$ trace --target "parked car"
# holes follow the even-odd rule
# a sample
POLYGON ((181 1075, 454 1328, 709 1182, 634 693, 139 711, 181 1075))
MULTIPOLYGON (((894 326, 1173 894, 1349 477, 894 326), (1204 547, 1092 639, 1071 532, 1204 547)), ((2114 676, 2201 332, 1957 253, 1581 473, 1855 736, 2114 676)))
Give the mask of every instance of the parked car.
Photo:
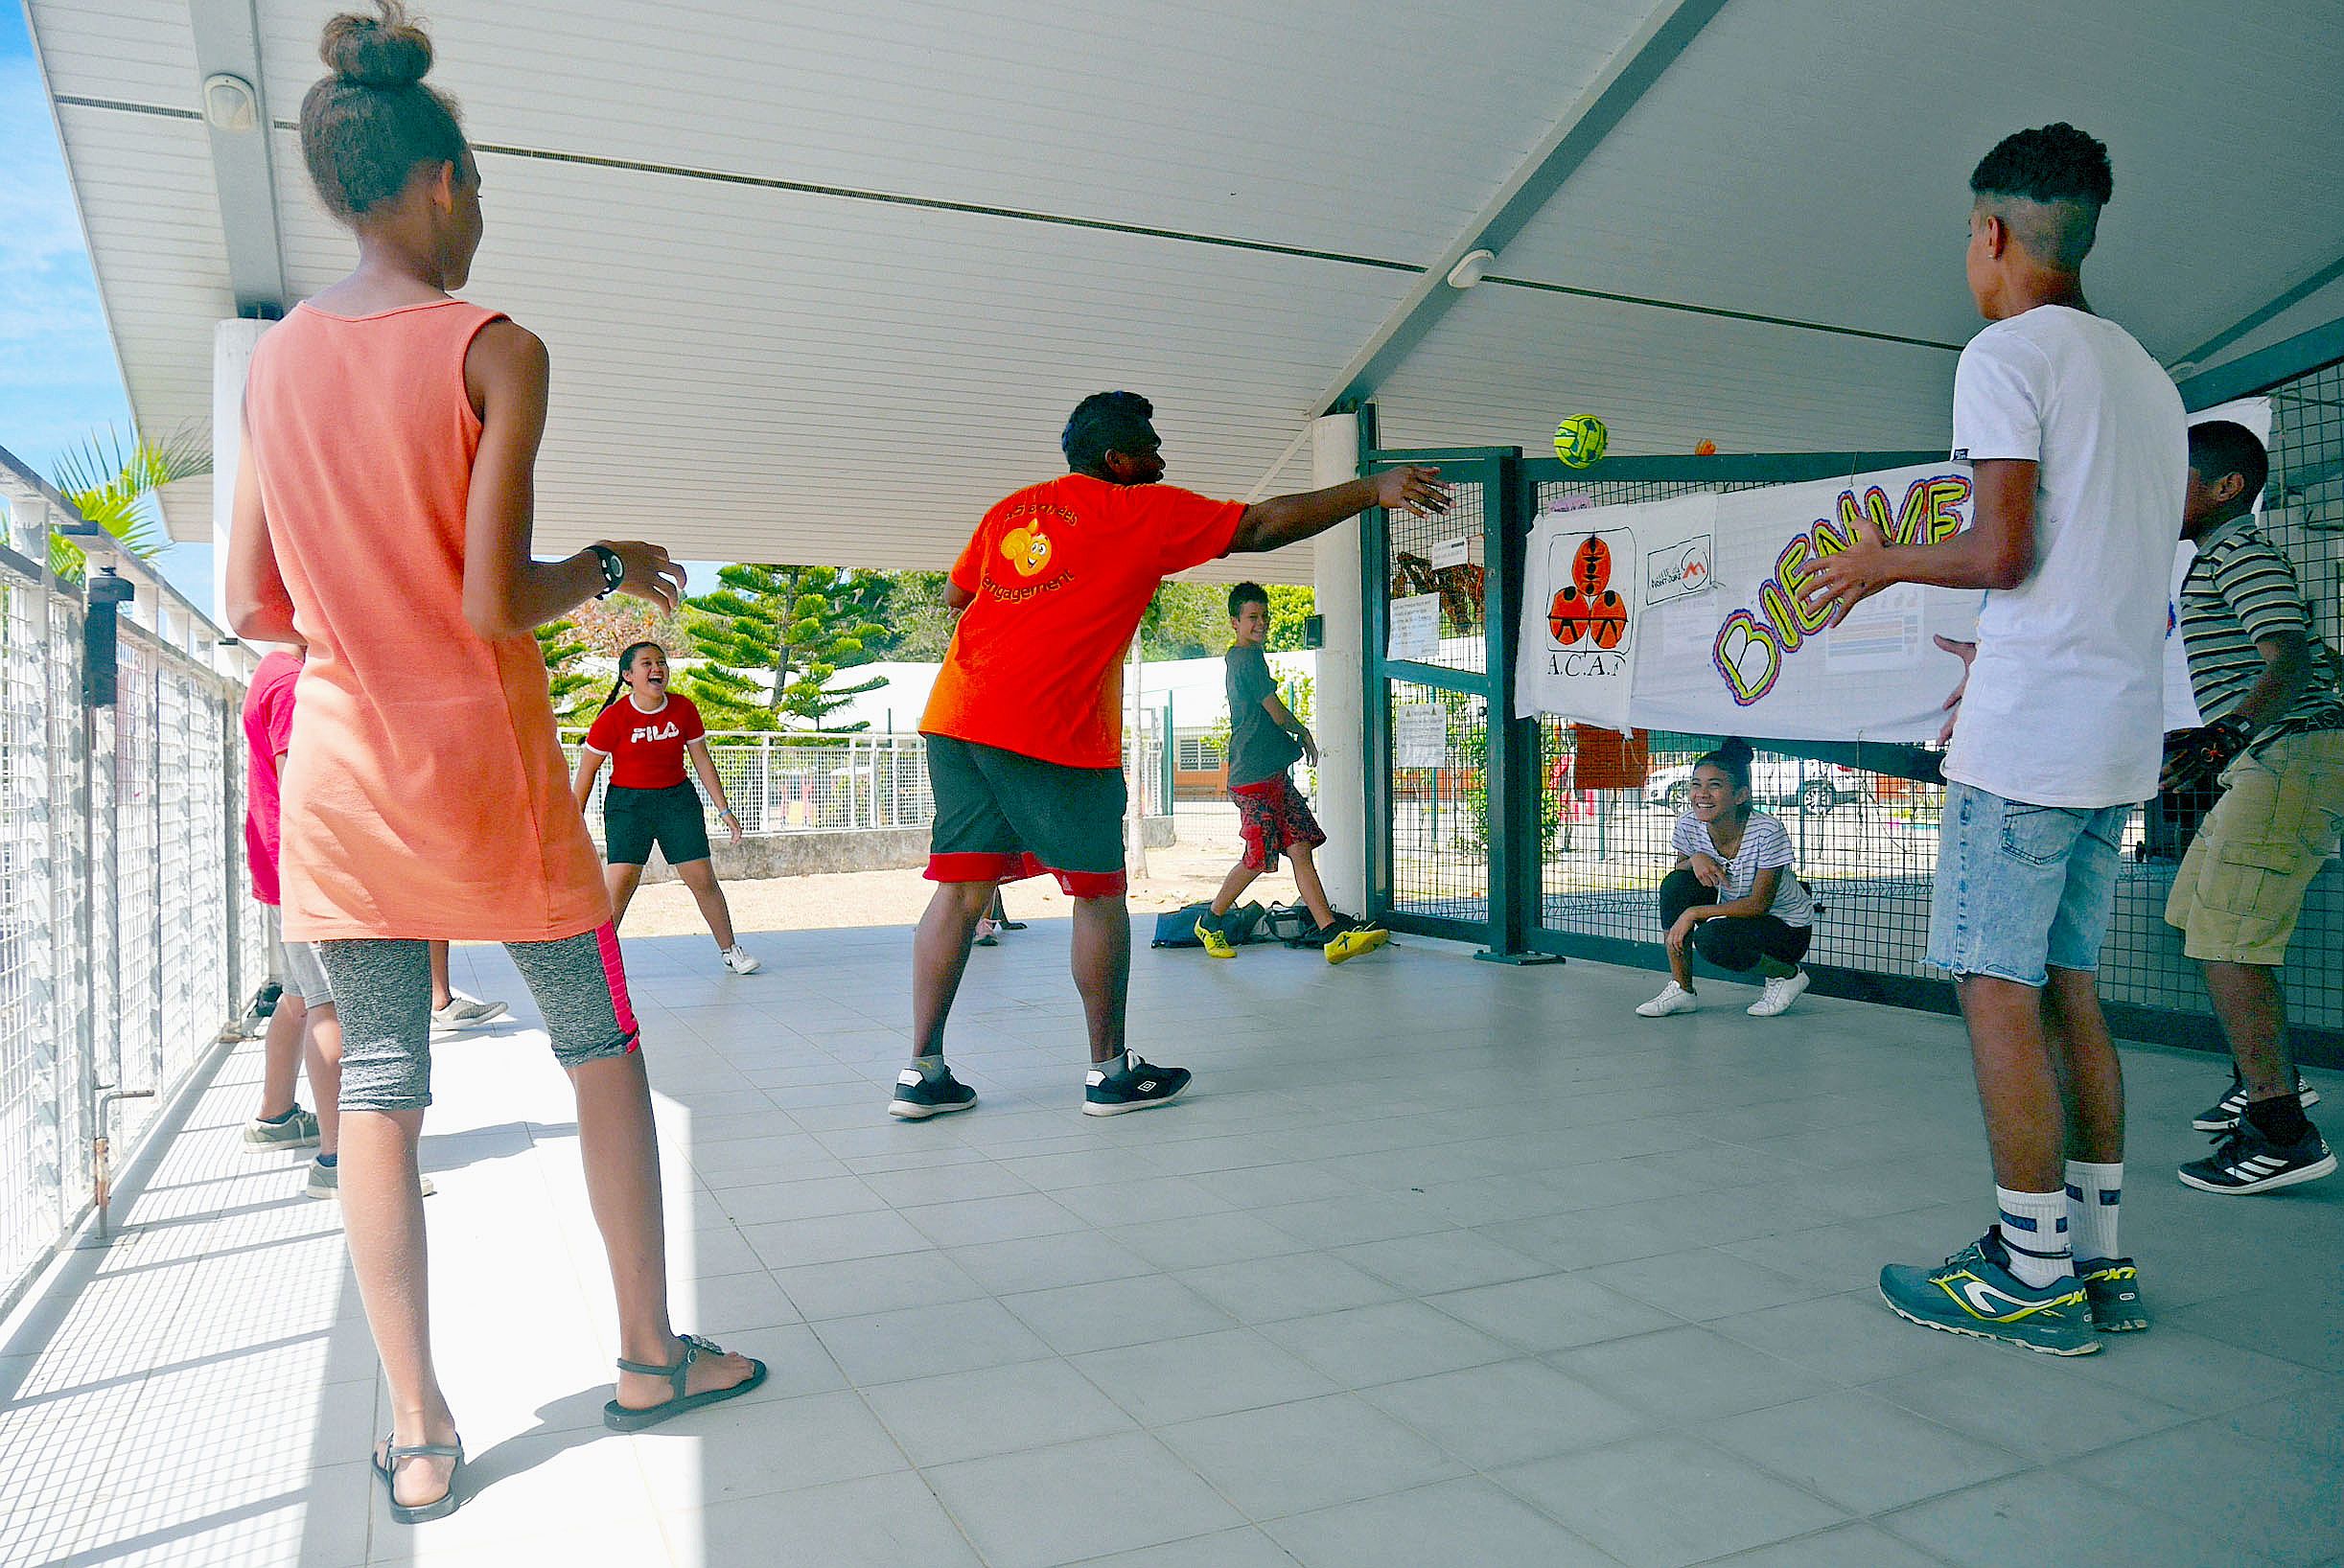
MULTIPOLYGON (((1752 763, 1752 800, 1761 805, 1798 806, 1814 815, 1826 812, 1836 805, 1869 798, 1870 789, 1865 775, 1853 768, 1809 760, 1760 758, 1752 763)), ((1643 792, 1646 804, 1678 812, 1685 809, 1693 767, 1688 764, 1657 769, 1648 777, 1643 792)))

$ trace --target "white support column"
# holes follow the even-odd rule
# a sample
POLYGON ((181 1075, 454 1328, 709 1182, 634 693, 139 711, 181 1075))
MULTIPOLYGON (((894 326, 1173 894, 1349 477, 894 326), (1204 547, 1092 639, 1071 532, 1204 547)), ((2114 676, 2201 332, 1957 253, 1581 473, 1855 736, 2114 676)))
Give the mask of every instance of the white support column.
MULTIPOLYGON (((1360 524, 1355 519, 1321 535, 1314 541, 1315 608, 1324 627, 1324 642, 1317 655, 1312 726, 1320 747, 1317 814, 1329 840, 1316 856, 1329 899, 1341 911, 1362 912, 1366 902, 1363 649, 1360 524)), ((1312 484, 1323 488, 1358 477, 1358 419, 1348 413, 1314 420, 1311 429, 1312 484)))
POLYGON ((242 413, 246 376, 255 347, 273 322, 265 320, 234 318, 218 321, 215 328, 213 388, 213 557, 211 617, 217 625, 227 626, 224 588, 238 469, 242 452, 242 413))

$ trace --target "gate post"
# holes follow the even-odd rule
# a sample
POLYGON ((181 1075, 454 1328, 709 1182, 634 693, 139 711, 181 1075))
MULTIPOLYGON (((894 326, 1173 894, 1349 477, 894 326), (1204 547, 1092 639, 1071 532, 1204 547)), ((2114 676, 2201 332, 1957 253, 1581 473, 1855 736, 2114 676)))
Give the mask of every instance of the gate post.
POLYGON ((1516 649, 1528 535, 1536 498, 1518 455, 1500 460, 1496 493, 1485 511, 1483 611, 1489 682, 1486 786, 1490 825, 1488 950, 1475 953, 1475 958, 1517 964, 1562 962, 1561 955, 1532 952, 1529 937, 1539 921, 1544 854, 1537 722, 1516 716, 1516 649))

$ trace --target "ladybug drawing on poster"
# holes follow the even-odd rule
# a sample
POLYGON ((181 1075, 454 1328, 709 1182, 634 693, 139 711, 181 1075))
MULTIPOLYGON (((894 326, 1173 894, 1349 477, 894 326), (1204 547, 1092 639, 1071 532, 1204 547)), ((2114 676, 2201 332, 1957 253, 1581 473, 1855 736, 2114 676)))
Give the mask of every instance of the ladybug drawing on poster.
MULTIPOLYGON (((1548 580, 1562 582, 1549 602, 1547 623, 1553 650, 1611 653, 1622 649, 1627 641, 1633 611, 1627 594, 1633 591, 1632 580, 1617 571, 1617 563, 1637 561, 1633 540, 1626 530, 1599 530, 1583 535, 1559 537, 1550 548, 1567 557, 1548 580)), ((1616 667, 1613 660, 1599 660, 1604 674, 1616 667)))

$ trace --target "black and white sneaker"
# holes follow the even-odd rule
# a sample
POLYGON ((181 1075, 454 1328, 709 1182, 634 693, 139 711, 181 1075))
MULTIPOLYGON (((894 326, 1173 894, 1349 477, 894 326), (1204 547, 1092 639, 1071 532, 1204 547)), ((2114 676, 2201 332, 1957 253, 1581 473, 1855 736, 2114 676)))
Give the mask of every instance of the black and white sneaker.
POLYGON ((2277 1189, 2312 1181, 2337 1170, 2337 1159, 2313 1128, 2292 1144, 2275 1143, 2249 1119, 2241 1118, 2235 1128, 2222 1136, 2213 1156, 2182 1165, 2178 1172, 2181 1183, 2201 1190, 2228 1194, 2243 1194, 2277 1189))
MULTIPOLYGON (((2226 1132, 2239 1124, 2248 1097, 2240 1076, 2234 1071, 2231 1087, 2228 1093, 2213 1106, 2199 1113, 2193 1120, 2193 1130, 2208 1133, 2226 1132)), ((2296 1088, 2301 1105, 2307 1110, 2319 1103, 2319 1094, 2298 1074, 2296 1080, 2296 1088)))
POLYGON ((1194 1076, 1188 1069, 1151 1065, 1127 1052, 1113 1072, 1095 1066, 1087 1074, 1083 1115, 1109 1116, 1156 1107, 1171 1102, 1189 1087, 1194 1076))
POLYGON ((923 1119, 974 1107, 978 1099, 975 1090, 954 1078, 949 1068, 941 1065, 933 1077, 917 1068, 906 1068, 898 1076, 888 1110, 890 1115, 902 1119, 923 1119))

